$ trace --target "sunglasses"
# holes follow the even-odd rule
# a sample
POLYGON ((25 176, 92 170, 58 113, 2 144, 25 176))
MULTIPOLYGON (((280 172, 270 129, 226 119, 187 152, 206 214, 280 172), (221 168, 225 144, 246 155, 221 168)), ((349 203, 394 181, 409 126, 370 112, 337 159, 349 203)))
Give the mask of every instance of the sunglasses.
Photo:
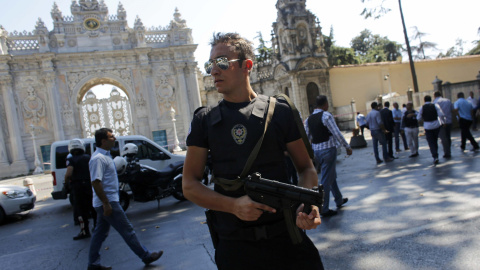
POLYGON ((229 68, 230 62, 239 61, 242 59, 236 59, 230 60, 229 61, 227 57, 218 57, 218 58, 211 60, 210 60, 205 63, 205 70, 207 74, 210 74, 213 68, 214 62, 216 66, 223 70, 227 70, 229 68))

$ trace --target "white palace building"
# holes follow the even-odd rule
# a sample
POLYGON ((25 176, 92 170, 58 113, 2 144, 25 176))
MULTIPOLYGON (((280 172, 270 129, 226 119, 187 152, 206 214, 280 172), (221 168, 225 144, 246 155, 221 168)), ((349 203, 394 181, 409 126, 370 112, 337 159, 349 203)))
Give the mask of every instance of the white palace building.
POLYGON ((181 141, 185 139, 194 109, 201 106, 199 87, 199 71, 193 55, 197 46, 193 43, 192 32, 176 9, 169 26, 146 28, 138 16, 132 28, 127 25, 125 8, 119 3, 115 16, 111 14, 102 0, 79 0, 71 3, 71 16, 64 16, 55 3, 52 9, 53 29, 49 30, 40 18, 32 32, 8 32, 0 27, 0 178, 26 174, 34 168, 35 151, 45 163, 49 161, 49 146, 55 141, 86 137, 92 137, 95 130, 101 127, 111 127, 117 135, 140 134, 154 139, 163 146, 173 142, 174 132, 172 118, 176 117, 176 131, 181 141), (98 99, 90 89, 101 84, 115 85, 108 98, 98 99), (38 150, 34 151, 34 141, 38 150))

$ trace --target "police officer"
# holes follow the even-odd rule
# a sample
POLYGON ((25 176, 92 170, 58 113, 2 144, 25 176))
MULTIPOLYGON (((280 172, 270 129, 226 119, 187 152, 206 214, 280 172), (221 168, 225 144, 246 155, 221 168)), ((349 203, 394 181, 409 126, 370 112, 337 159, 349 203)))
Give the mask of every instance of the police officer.
POLYGON ((68 149, 71 155, 68 156, 67 161, 67 171, 65 175, 65 184, 71 186, 71 191, 73 194, 74 210, 78 215, 78 219, 81 229, 80 233, 76 236, 72 238, 78 240, 90 237, 89 224, 88 218, 93 218, 95 227, 96 213, 92 205, 92 198, 93 194, 90 179, 89 165, 90 155, 86 154, 84 144, 81 139, 72 139, 69 143, 68 149))
MULTIPOLYGON (((302 231, 303 242, 294 246, 289 236, 282 211, 254 201, 246 195, 242 188, 230 190, 224 181, 222 186, 216 179, 229 179, 225 182, 233 181, 240 175, 252 150, 264 132, 264 118, 268 101, 267 97, 255 94, 250 84, 249 74, 253 66, 254 55, 252 43, 235 33, 217 33, 211 42, 212 48, 209 61, 205 64, 206 72, 212 75, 215 86, 219 93, 223 94, 223 99, 216 107, 199 109, 195 114, 187 140, 188 149, 184 166, 183 183, 184 195, 199 206, 213 210, 213 232, 217 238, 215 259, 218 269, 324 269, 318 251, 306 234, 302 231), (202 178, 209 149, 211 154, 213 171, 214 191, 199 182, 202 178)), ((299 187, 312 188, 318 184, 317 175, 289 106, 277 100, 272 118, 266 132, 259 153, 248 173, 258 172, 265 178, 288 183, 288 178, 284 158, 284 150, 288 152, 299 174, 299 187)), ((316 228, 321 222, 317 206, 313 206, 310 214, 303 213, 303 204, 297 208, 296 224, 299 229, 307 230, 316 228)))

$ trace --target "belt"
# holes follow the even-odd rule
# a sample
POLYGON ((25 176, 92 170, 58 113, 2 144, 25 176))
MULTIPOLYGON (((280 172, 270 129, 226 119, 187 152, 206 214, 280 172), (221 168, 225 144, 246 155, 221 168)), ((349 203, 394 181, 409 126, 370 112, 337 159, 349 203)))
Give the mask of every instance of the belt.
POLYGON ((219 239, 230 240, 237 240, 254 241, 258 241, 264 239, 270 239, 280 235, 287 232, 286 222, 283 220, 276 223, 265 225, 243 228, 242 228, 229 235, 219 235, 219 239))

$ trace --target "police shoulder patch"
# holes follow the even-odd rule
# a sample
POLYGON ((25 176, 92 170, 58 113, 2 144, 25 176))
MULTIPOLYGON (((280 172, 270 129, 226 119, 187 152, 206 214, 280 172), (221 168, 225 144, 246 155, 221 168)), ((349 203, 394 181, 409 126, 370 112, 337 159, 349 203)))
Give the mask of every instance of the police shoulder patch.
POLYGON ((234 126, 231 131, 232 136, 235 142, 240 145, 244 143, 246 139, 247 134, 247 130, 245 126, 241 124, 238 124, 234 126))

